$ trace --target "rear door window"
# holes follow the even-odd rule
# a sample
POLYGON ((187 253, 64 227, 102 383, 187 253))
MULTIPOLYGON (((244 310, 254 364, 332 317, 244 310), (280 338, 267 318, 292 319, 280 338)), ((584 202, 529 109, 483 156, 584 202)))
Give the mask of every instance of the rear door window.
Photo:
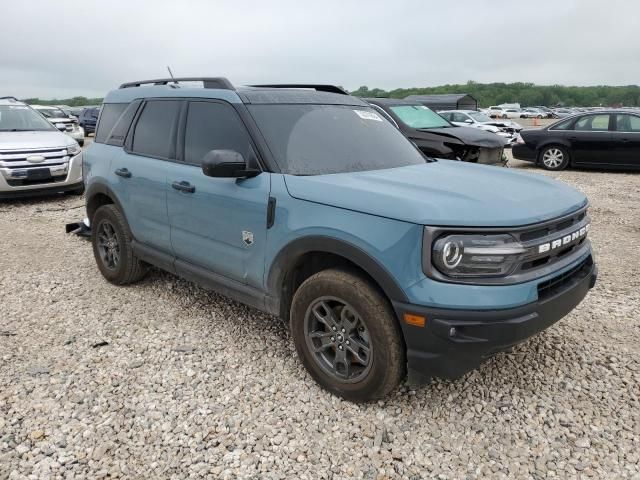
POLYGON ((602 115, 588 115, 584 117, 577 119, 575 125, 574 130, 579 131, 608 131, 609 127, 609 121, 610 117, 607 113, 602 115))
POLYGON ((616 132, 633 132, 640 133, 640 117, 634 115, 626 114, 616 114, 616 132))
POLYGON ((157 100, 153 101, 148 101, 143 108, 135 127, 133 135, 132 152, 142 155, 168 159, 174 157, 174 143, 175 132, 180 111, 181 101, 170 100, 172 101, 157 100))
POLYGON ((250 137, 234 108, 226 104, 214 102, 190 102, 188 108, 185 135, 185 162, 194 165, 200 165, 204 157, 209 151, 219 149, 232 150, 242 154, 245 159, 249 158, 251 147, 250 137))

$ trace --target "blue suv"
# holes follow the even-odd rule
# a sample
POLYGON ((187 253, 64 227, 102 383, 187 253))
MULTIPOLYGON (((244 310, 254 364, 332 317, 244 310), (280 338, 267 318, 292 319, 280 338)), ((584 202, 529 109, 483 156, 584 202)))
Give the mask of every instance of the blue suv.
POLYGON ((94 142, 84 154, 87 209, 95 258, 103 277, 122 286, 141 279, 151 264, 288 321, 299 357, 314 379, 328 390, 349 400, 364 401, 386 395, 408 375, 413 384, 434 377, 455 378, 477 366, 485 359, 545 329, 571 311, 594 285, 597 273, 588 237, 587 200, 583 194, 553 179, 474 164, 428 158, 368 104, 330 85, 266 85, 236 88, 225 78, 155 79, 124 84, 105 97, 94 142))

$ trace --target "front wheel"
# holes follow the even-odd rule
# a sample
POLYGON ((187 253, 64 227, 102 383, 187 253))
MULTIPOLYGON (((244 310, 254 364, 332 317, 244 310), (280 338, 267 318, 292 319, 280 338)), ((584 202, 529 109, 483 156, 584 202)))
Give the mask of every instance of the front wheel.
POLYGON ((565 148, 553 145, 546 147, 540 152, 539 161, 544 168, 551 171, 559 171, 564 169, 568 166, 570 158, 568 152, 565 148))
POLYGON ((121 212, 112 203, 99 207, 91 220, 91 237, 94 255, 98 267, 103 276, 110 282, 117 285, 125 285, 140 280, 146 273, 148 267, 135 256, 132 247, 131 236, 126 222, 121 212))
POLYGON ((355 401, 366 401, 383 397, 397 387, 405 374, 406 358, 401 332, 390 304, 376 286, 358 273, 344 270, 330 269, 313 275, 303 282, 294 295, 291 311, 291 331, 299 358, 314 379, 325 389, 348 400, 355 401))

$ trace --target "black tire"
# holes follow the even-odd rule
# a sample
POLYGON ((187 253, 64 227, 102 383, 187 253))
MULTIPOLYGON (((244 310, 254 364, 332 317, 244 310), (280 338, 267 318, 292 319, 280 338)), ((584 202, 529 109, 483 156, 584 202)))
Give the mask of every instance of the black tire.
POLYGON ((127 224, 121 212, 113 204, 100 206, 91 219, 91 238, 95 260, 102 275, 111 283, 118 285, 124 285, 136 282, 146 275, 148 267, 134 255, 131 243, 131 235, 127 224), (108 236, 115 241, 109 245, 116 245, 108 250, 112 253, 111 257, 106 253, 105 240, 108 236), (107 236, 104 231, 110 231, 112 235, 107 236), (117 249, 117 261, 115 252, 117 249))
POLYGON ((402 334, 394 313, 388 301, 376 286, 356 272, 334 269, 329 269, 313 275, 303 282, 294 294, 290 318, 292 335, 299 358, 312 377, 325 389, 350 401, 363 402, 383 397, 396 388, 406 374, 406 357, 402 334), (339 322, 335 337, 327 323, 329 317, 339 322), (345 361, 343 369, 336 368, 336 359, 340 353, 345 361), (323 327, 324 331, 312 330, 311 326, 314 322, 323 327), (332 314, 318 315, 313 312, 327 313, 325 306, 331 309, 332 314), (350 370, 355 375, 351 379, 346 377, 350 370), (333 367, 330 358, 333 354, 333 367), (319 348, 315 342, 321 342, 319 348), (314 346, 319 350, 313 351, 314 346))
POLYGON ((570 156, 569 152, 565 147, 557 145, 547 145, 541 149, 538 158, 538 163, 545 169, 551 171, 560 171, 565 169, 570 163, 570 156))

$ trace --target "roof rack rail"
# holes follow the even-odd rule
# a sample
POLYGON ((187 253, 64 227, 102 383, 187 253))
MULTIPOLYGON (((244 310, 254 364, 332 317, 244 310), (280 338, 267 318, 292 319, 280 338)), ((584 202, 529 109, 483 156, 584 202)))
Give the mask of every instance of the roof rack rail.
POLYGON ((1 98, 0 96, 0 100, 10 100, 19 101, 16 97, 12 96, 2 96, 1 98))
POLYGON ((325 84, 261 84, 259 85, 250 85, 251 87, 268 88, 280 88, 303 89, 313 89, 319 91, 339 94, 346 95, 350 95, 347 91, 342 88, 338 86, 325 84))
POLYGON ((218 89, 235 90, 235 88, 227 78, 223 77, 182 77, 178 78, 169 78, 146 80, 124 83, 120 85, 119 89, 137 87, 150 84, 155 85, 166 85, 170 83, 174 83, 177 84, 182 81, 200 81, 203 83, 203 87, 209 89, 218 89))

